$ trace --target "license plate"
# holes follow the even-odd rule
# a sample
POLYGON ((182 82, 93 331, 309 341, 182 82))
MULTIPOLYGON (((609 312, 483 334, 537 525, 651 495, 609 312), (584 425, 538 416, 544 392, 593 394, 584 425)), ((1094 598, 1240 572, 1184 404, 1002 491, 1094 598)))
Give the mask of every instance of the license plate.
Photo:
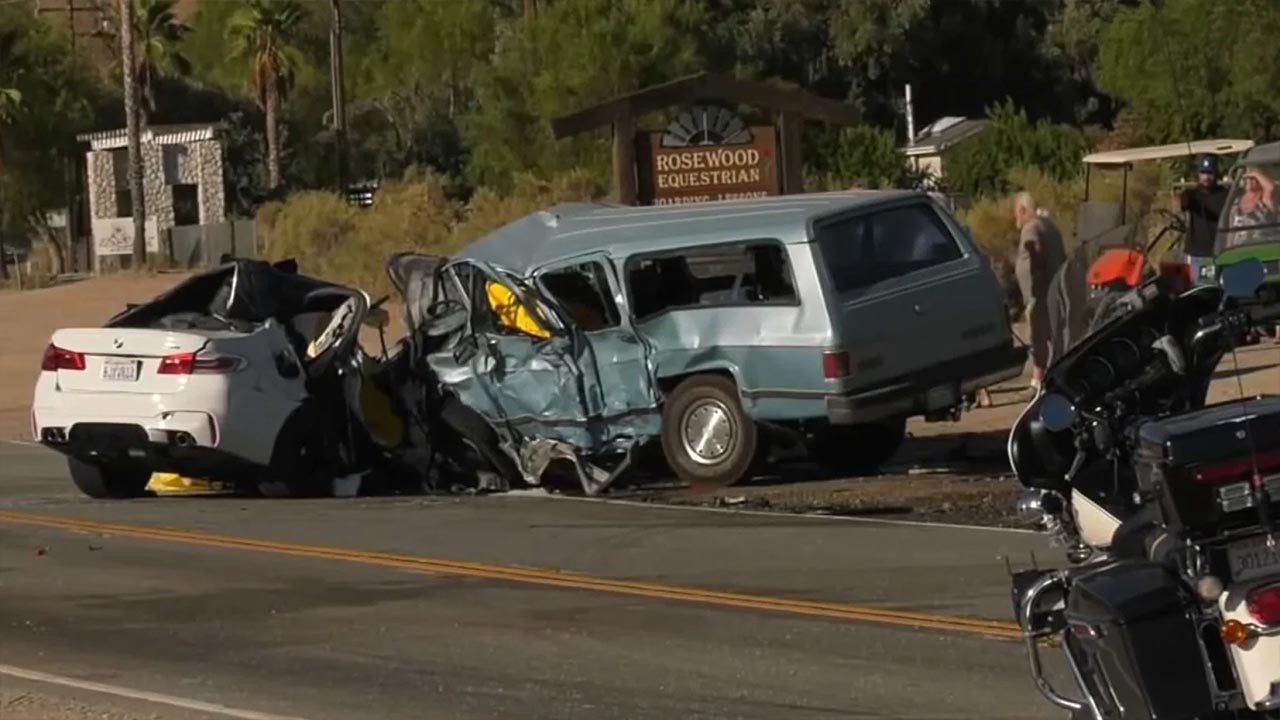
POLYGON ((1269 546, 1266 536, 1248 540, 1240 541, 1228 546, 1227 550, 1233 582, 1245 582, 1273 575, 1280 575, 1280 542, 1273 548, 1269 546))
POLYGON ((138 377, 138 362, 134 360, 106 359, 103 364, 101 376, 104 381, 124 382, 135 382, 138 377))

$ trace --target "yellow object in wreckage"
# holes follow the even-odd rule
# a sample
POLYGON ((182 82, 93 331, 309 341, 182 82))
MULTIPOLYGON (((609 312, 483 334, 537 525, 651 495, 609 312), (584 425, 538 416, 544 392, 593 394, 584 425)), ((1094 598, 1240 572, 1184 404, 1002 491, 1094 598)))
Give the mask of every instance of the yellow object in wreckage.
POLYGON ((230 484, 206 479, 185 477, 175 473, 156 472, 152 474, 145 489, 158 495, 211 494, 229 494, 234 491, 230 484))
POLYGON ((540 339, 546 339, 550 337, 550 333, 529 312, 510 290, 498 282, 488 281, 486 285, 486 294, 490 306, 497 316, 500 323, 504 326, 540 339))

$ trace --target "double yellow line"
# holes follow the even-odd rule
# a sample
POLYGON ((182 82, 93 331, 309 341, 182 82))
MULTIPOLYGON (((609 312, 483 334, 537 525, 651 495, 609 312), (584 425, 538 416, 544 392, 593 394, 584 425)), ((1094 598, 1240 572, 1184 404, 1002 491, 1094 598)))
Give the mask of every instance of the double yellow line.
POLYGON ((456 561, 343 548, 287 543, 213 534, 196 531, 101 522, 4 510, 0 510, 0 521, 26 525, 240 550, 333 560, 434 574, 477 578, 703 604, 958 633, 1001 639, 1019 639, 1023 636, 1017 626, 1002 622, 798 599, 791 599, 643 582, 617 580, 570 573, 558 570, 513 567, 456 561))

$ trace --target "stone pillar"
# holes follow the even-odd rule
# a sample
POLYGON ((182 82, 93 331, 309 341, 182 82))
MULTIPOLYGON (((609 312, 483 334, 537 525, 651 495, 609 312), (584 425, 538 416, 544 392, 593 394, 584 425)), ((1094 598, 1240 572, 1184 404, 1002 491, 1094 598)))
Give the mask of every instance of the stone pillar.
POLYGON ((158 143, 144 142, 142 146, 143 168, 143 180, 147 219, 155 219, 158 232, 162 233, 174 225, 172 194, 165 178, 162 148, 158 143))
POLYGON ((98 151, 89 151, 86 156, 86 176, 90 218, 113 218, 119 216, 112 156, 110 152, 98 151))
POLYGON ((196 178, 187 182, 197 182, 200 213, 199 221, 203 225, 221 223, 226 220, 226 212, 222 152, 221 144, 217 141, 202 141, 191 144, 191 154, 195 157, 192 165, 196 170, 196 178))

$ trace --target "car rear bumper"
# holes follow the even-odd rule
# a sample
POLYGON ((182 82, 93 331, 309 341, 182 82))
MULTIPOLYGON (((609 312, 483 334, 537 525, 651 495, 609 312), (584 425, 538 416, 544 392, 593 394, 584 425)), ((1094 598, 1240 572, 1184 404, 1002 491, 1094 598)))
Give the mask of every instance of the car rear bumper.
POLYGON ((1028 353, 1025 347, 1010 345, 996 348, 953 360, 896 383, 867 390, 854 390, 848 393, 825 396, 826 419, 833 425, 845 425, 901 417, 907 417, 941 412, 962 403, 965 397, 977 391, 1020 376, 1025 367, 1028 353))
POLYGON ((78 421, 66 428, 56 425, 45 425, 39 429, 39 441, 43 445, 64 454, 92 463, 141 466, 153 471, 167 471, 195 477, 237 477, 255 468, 255 464, 211 446, 196 444, 192 432, 170 428, 150 428, 133 421, 118 422, 78 421))

